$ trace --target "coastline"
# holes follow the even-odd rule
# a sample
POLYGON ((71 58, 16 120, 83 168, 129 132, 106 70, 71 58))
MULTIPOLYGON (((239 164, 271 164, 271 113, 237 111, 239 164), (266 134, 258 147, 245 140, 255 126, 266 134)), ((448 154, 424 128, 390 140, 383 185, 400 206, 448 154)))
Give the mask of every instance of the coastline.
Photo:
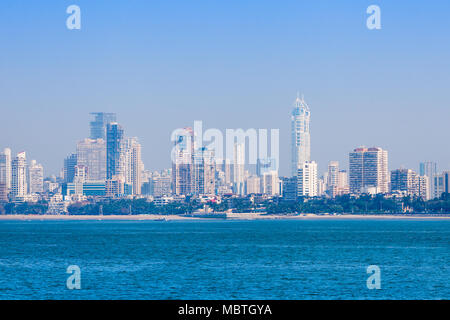
POLYGON ((230 213, 225 216, 227 217, 219 216, 216 218, 209 215, 205 218, 200 215, 191 216, 173 215, 158 215, 150 214, 128 215, 37 215, 26 215, 22 214, 12 215, 0 215, 0 221, 115 221, 171 221, 194 221, 209 220, 213 221, 220 220, 224 221, 227 220, 316 220, 450 220, 450 215, 424 215, 426 214, 402 215, 351 214, 333 215, 303 214, 294 216, 274 214, 268 215, 249 213, 230 213))

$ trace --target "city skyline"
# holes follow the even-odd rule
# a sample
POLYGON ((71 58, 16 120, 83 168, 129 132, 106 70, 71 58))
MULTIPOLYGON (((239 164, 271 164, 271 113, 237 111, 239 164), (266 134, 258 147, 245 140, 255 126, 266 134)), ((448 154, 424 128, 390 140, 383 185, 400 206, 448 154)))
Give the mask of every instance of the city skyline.
MULTIPOLYGON (((89 115, 96 117, 89 122, 90 129, 85 137, 74 142, 75 148, 61 159, 61 165, 55 169, 44 165, 46 172, 45 178, 52 176, 52 175, 59 176, 65 167, 64 163, 73 156, 79 153, 86 154, 92 152, 93 146, 100 144, 97 148, 101 148, 104 143, 105 160, 108 153, 106 143, 106 137, 108 124, 111 123, 113 127, 118 127, 120 131, 121 136, 119 140, 128 140, 132 138, 124 138, 124 127, 121 122, 116 120, 116 114, 105 112, 90 112, 89 115), (93 137, 94 132, 98 132, 99 117, 111 117, 110 122, 106 121, 102 124, 104 133, 101 139, 100 135, 93 137)), ((300 136, 295 126, 298 121, 292 114, 291 119, 290 135, 291 139, 289 142, 291 151, 290 154, 280 154, 280 164, 276 167, 280 168, 288 162, 288 169, 284 171, 290 171, 290 173, 284 174, 279 169, 279 175, 289 177, 294 175, 293 173, 297 171, 293 166, 297 161, 299 166, 303 162, 295 158, 297 150, 305 157, 305 161, 312 161, 317 163, 318 168, 318 177, 327 172, 327 169, 330 162, 336 161, 344 168, 349 169, 351 164, 348 160, 348 154, 359 149, 367 148, 367 145, 355 145, 352 149, 345 153, 345 161, 337 160, 337 158, 329 159, 322 163, 318 162, 310 153, 311 145, 310 139, 311 139, 310 131, 307 129, 307 147, 292 142, 300 136)), ((448 171, 450 166, 446 167, 441 163, 432 159, 422 158, 417 160, 416 164, 409 167, 404 165, 400 165, 396 167, 392 165, 389 156, 388 168, 411 169, 424 175, 425 170, 423 166, 428 163, 435 165, 435 173, 442 171, 448 171)), ((306 103, 304 97, 299 98, 298 93, 294 103, 294 107, 291 111, 295 113, 300 108, 306 108, 308 114, 307 127, 310 127, 310 109, 306 103)), ((29 153, 27 150, 17 150, 11 145, 1 146, 0 150, 11 150, 9 157, 14 158, 14 155, 24 152, 29 153)), ((164 166, 159 168, 149 167, 144 165, 148 159, 142 158, 143 165, 147 170, 156 171, 161 171, 172 167, 171 160, 164 166)), ((27 156, 31 160, 38 161, 40 165, 49 160, 47 159, 38 159, 32 156, 27 156)), ((97 168, 95 177, 102 179, 102 174, 98 172, 101 168, 97 168)), ((368 147, 371 148, 380 148, 379 144, 368 147)), ((247 160, 246 156, 244 166, 248 168, 247 160)), ((246 153, 248 150, 248 145, 244 145, 246 153)), ((173 145, 169 142, 168 150, 173 145)), ((234 128, 237 129, 244 129, 244 131, 249 128, 234 128)), ((106 176, 107 171, 105 167, 104 175, 106 176)), ((306 121, 302 117, 300 122, 306 121)), ((175 130, 178 130, 183 128, 179 128, 175 130)), ((109 162, 107 161, 107 167, 109 162)), ((254 170, 257 170, 255 166, 254 170)), ((190 129, 189 127, 184 127, 190 129)))

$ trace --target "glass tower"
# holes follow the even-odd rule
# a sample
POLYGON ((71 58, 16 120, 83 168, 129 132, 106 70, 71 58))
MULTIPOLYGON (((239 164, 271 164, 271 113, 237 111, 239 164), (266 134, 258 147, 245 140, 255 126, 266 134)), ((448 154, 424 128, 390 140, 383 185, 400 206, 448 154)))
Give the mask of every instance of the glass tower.
POLYGON ((310 145, 310 110, 303 98, 297 97, 294 108, 292 112, 291 121, 291 150, 292 154, 291 173, 293 177, 297 175, 298 168, 300 168, 304 162, 310 161, 311 156, 310 145))

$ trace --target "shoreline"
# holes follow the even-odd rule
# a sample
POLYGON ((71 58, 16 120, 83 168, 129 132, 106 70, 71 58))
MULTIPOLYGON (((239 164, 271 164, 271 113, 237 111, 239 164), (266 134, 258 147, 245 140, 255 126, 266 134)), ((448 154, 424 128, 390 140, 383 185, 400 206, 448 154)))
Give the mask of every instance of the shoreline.
POLYGON ((226 220, 234 221, 239 220, 243 221, 264 220, 450 220, 450 215, 428 215, 424 214, 410 215, 397 215, 355 214, 327 215, 305 214, 293 216, 276 214, 272 215, 266 215, 250 213, 230 213, 225 216, 212 217, 211 214, 204 217, 200 215, 191 216, 173 215, 158 215, 150 214, 128 215, 26 215, 22 214, 12 215, 0 215, 0 221, 203 221, 207 220, 214 221, 228 221, 226 220))

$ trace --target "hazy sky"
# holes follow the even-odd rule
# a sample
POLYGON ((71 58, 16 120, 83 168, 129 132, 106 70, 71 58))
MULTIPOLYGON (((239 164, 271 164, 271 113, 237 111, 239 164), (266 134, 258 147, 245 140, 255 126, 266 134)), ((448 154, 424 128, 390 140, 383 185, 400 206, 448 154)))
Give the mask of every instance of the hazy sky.
POLYGON ((347 167, 348 152, 359 145, 380 146, 389 150, 391 170, 402 166, 417 169, 420 160, 437 160, 440 169, 450 169, 449 127, 450 103, 450 1, 246 1, 167 1, 79 1, 33 1, 1 0, 0 5, 0 148, 11 147, 14 153, 22 150, 45 166, 46 173, 57 173, 62 166, 63 158, 75 150, 76 141, 89 136, 89 112, 115 112, 127 135, 140 137, 146 169, 162 169, 170 166, 170 132, 179 127, 192 126, 194 120, 202 120, 204 128, 280 128, 281 174, 288 174, 290 161, 290 114, 297 92, 303 93, 312 113, 312 157, 324 171, 329 160, 340 160, 343 168, 347 167), (381 6, 382 30, 367 30, 366 25, 366 9, 371 3, 381 6), (71 3, 81 6, 81 30, 67 30, 66 25, 66 9, 71 3))

